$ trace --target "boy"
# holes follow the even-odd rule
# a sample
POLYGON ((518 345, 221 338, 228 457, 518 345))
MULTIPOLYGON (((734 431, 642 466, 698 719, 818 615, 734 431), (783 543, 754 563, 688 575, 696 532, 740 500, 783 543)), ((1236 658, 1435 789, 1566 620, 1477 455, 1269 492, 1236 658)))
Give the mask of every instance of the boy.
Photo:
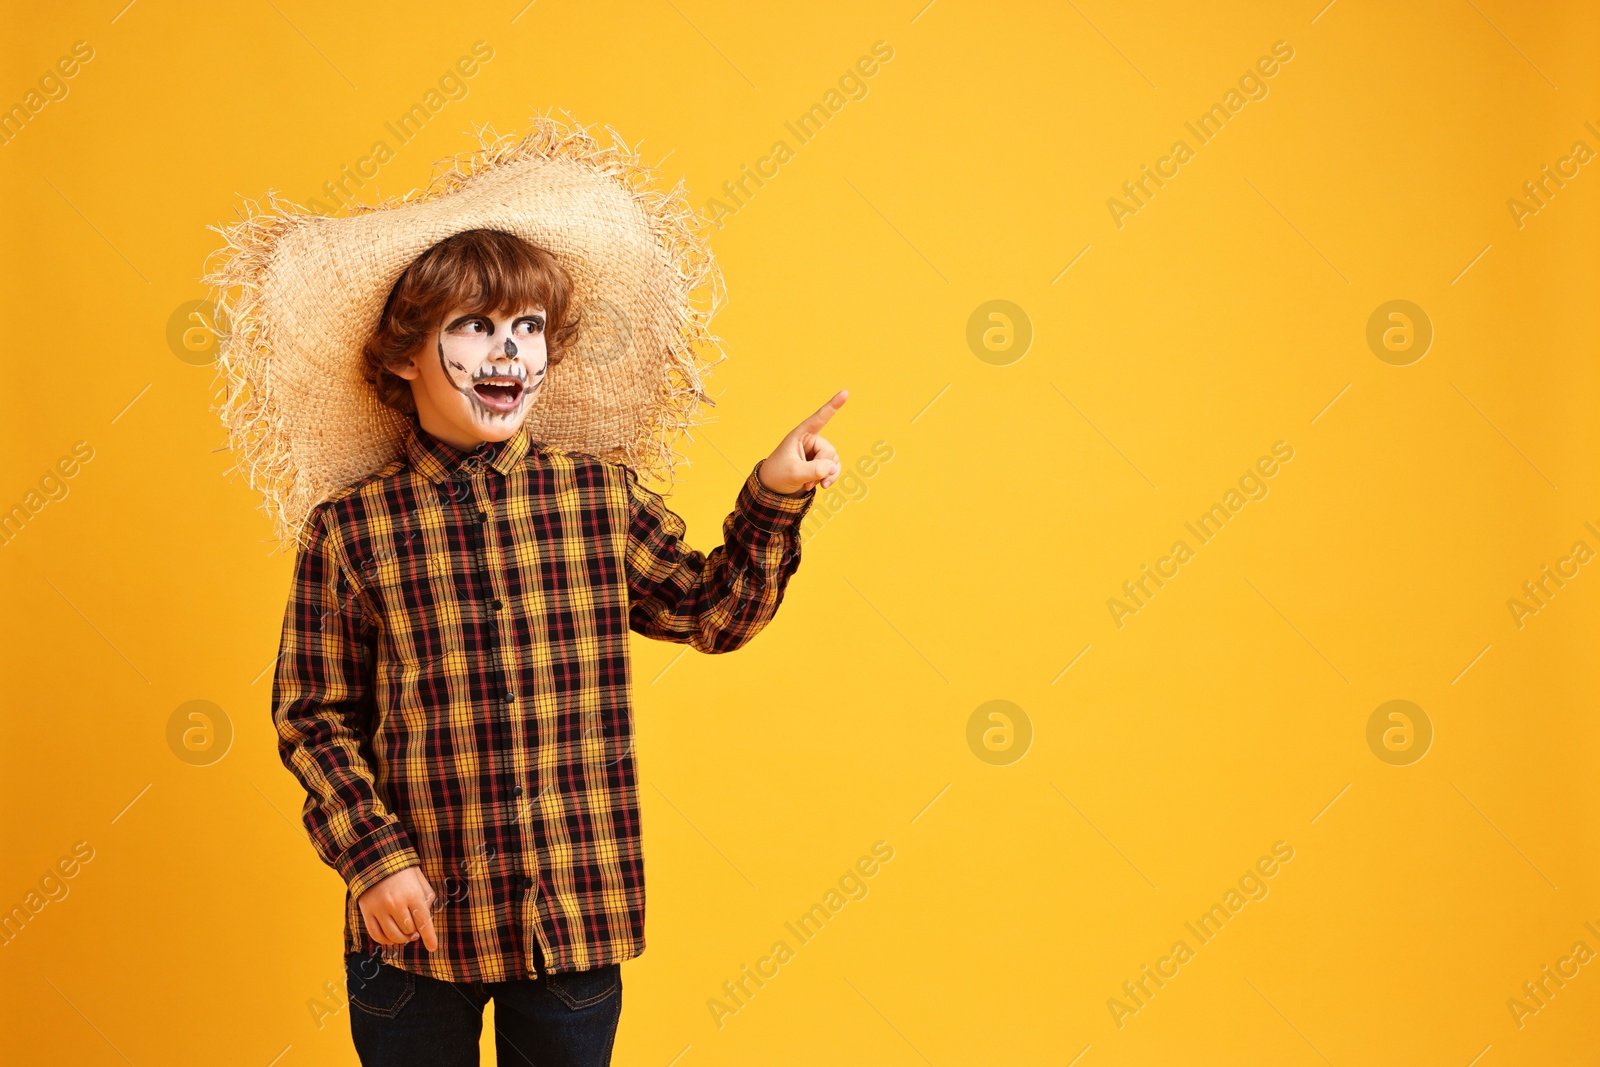
MULTIPOLYGON (((608 1064, 621 1003, 620 963, 643 951, 644 884, 629 688, 628 631, 718 654, 742 647, 773 617, 800 556, 799 524, 813 497, 841 474, 836 450, 818 432, 848 397, 841 390, 751 470, 724 525, 724 543, 706 556, 683 543, 684 525, 626 464, 536 438, 526 423, 537 402, 548 415, 552 383, 624 365, 584 355, 585 365, 565 365, 593 308, 575 292, 619 272, 594 269, 600 253, 550 250, 496 226, 468 226, 426 247, 395 279, 360 357, 369 392, 405 420, 396 457, 311 506, 303 523, 274 685, 273 712, 282 760, 308 790, 303 818, 320 857, 347 882, 345 946, 352 1035, 363 1065, 476 1064, 484 1004, 493 997, 499 1063, 608 1064)), ((329 432, 313 420, 301 448, 309 456, 329 432)), ((341 270, 339 292, 383 276, 341 270)), ((349 242, 365 254, 370 236, 349 242)))

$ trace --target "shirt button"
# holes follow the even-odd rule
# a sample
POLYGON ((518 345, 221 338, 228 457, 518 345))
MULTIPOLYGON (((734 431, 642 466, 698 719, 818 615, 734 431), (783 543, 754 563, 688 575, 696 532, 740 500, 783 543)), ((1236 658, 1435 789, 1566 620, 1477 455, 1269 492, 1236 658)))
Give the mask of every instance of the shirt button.
POLYGON ((533 886, 533 881, 532 877, 526 875, 522 877, 521 884, 523 889, 531 889, 533 886))
POLYGON ((504 694, 503 699, 505 703, 510 704, 515 702, 515 693, 511 690, 507 690, 504 694))
POLYGON ((522 796, 523 792, 523 787, 516 785, 513 790, 513 795, 518 797, 522 796))
POLYGON ((503 602, 499 598, 491 600, 490 605, 491 609, 495 611, 500 611, 503 607, 503 602))
POLYGON ((487 513, 483 511, 479 511, 477 514, 477 521, 481 524, 486 523, 488 519, 487 513))

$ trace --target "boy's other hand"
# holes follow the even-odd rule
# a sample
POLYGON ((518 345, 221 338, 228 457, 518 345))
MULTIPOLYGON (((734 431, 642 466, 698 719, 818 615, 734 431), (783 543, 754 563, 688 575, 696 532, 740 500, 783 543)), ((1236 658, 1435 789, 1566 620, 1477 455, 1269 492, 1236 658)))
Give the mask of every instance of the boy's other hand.
POLYGON ((357 900, 368 932, 377 943, 384 945, 402 945, 421 938, 428 952, 437 952, 438 942, 431 920, 431 905, 436 895, 420 867, 412 866, 388 876, 364 892, 357 900))
POLYGON ((774 492, 790 495, 808 491, 815 487, 828 488, 839 476, 842 469, 836 449, 818 433, 848 398, 848 390, 841 390, 819 409, 800 423, 759 466, 758 477, 762 484, 774 492))

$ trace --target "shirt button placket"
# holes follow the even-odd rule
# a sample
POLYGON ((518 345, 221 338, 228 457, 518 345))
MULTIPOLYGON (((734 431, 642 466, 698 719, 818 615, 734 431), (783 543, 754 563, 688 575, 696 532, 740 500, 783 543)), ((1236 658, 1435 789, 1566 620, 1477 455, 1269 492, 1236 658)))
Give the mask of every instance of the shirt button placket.
MULTIPOLYGON (((507 680, 500 699, 506 711, 501 724, 510 734, 512 746, 511 761, 513 778, 520 778, 521 740, 515 706, 516 702, 514 650, 508 647, 506 636, 506 602, 498 581, 502 570, 499 564, 493 517, 488 509, 493 507, 494 493, 489 493, 481 463, 473 462, 473 493, 479 542, 478 559, 482 587, 486 592, 485 628, 493 635, 494 653, 498 676, 507 680)), ((533 903, 537 912, 537 881, 533 874, 514 875, 511 889, 513 900, 533 903)), ((523 836, 522 851, 524 864, 536 863, 526 823, 519 810, 508 829, 523 836)), ((524 789, 520 784, 513 784, 512 794, 519 809, 524 803, 528 806, 530 819, 538 816, 532 810, 532 800, 523 801, 524 789)))

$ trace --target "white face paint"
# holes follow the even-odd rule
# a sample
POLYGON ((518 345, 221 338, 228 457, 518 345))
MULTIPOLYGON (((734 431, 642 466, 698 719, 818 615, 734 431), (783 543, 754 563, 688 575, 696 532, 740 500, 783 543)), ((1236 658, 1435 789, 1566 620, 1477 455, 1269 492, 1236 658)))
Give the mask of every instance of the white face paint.
POLYGON ((549 369, 545 333, 546 315, 541 309, 525 308, 514 314, 495 314, 454 309, 446 314, 429 353, 414 356, 413 365, 398 373, 411 381, 420 423, 430 434, 458 448, 470 449, 481 443, 509 439, 521 427, 549 369))

